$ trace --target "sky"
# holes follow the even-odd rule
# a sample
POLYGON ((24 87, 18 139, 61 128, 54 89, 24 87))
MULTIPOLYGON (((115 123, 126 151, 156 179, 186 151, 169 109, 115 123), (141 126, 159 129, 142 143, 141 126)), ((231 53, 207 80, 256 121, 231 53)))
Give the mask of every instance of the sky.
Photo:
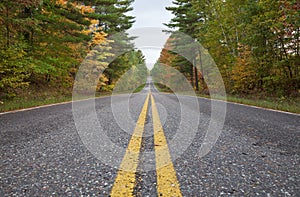
POLYGON ((160 29, 167 29, 162 23, 169 23, 173 16, 170 12, 164 8, 172 5, 172 0, 135 0, 132 6, 134 10, 128 14, 135 16, 136 21, 131 29, 129 33, 132 35, 138 35, 140 40, 146 40, 149 42, 149 35, 153 40, 153 38, 158 40, 155 45, 149 46, 148 43, 147 46, 143 46, 140 44, 136 47, 142 51, 146 58, 146 63, 148 68, 151 69, 154 63, 156 62, 160 55, 161 50, 168 37, 168 36, 161 32, 160 29), (134 32, 132 34, 130 32, 134 32))

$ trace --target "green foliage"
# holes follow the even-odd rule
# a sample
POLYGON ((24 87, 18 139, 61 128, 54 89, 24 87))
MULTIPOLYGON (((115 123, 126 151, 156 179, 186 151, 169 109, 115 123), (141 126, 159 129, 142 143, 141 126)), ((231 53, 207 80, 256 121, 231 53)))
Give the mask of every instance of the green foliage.
MULTIPOLYGON (((134 17, 128 16, 126 13, 131 10, 132 0, 99 0, 95 1, 85 0, 81 1, 65 0, 28 0, 24 1, 20 0, 13 1, 7 0, 2 0, 0 3, 0 100, 15 97, 27 87, 50 86, 57 87, 53 89, 66 88, 71 90, 77 70, 81 62, 88 53, 93 54, 97 53, 95 62, 88 62, 94 66, 91 73, 84 73, 94 75, 99 70, 107 68, 107 72, 98 79, 96 89, 105 91, 112 90, 116 81, 128 68, 136 64, 137 61, 145 62, 139 52, 133 52, 136 56, 132 59, 130 54, 125 54, 119 57, 111 64, 108 63, 115 53, 108 44, 107 38, 111 34, 129 29, 132 25, 134 17), (91 49, 95 47, 101 48, 98 50, 91 49)), ((129 38, 125 33, 125 37, 121 38, 116 43, 124 46, 133 48, 129 38)))
POLYGON ((108 82, 110 85, 115 84, 121 79, 122 83, 118 83, 118 90, 115 90, 123 93, 126 92, 132 92, 137 88, 136 85, 140 86, 141 84, 145 83, 145 81, 147 77, 147 70, 145 62, 145 59, 141 51, 132 50, 123 54, 114 60, 109 66, 105 73, 109 77, 109 81, 108 82))
POLYGON ((1 49, 0 52, 0 100, 2 96, 3 97, 10 98, 16 95, 16 90, 18 89, 27 87, 29 84, 28 79, 30 75, 33 65, 30 60, 31 59, 26 58, 26 53, 23 49, 22 46, 14 46, 6 49, 1 49))
MULTIPOLYGON (((291 95, 299 95, 300 81, 300 46, 299 42, 300 36, 299 20, 300 14, 300 6, 298 1, 274 0, 261 0, 257 1, 249 0, 214 0, 210 1, 202 0, 174 0, 174 7, 165 8, 173 13, 174 17, 168 27, 175 28, 187 34, 196 39, 206 48, 207 48, 217 64, 222 75, 228 92, 235 93, 252 94, 264 91, 278 96, 291 95)), ((176 67, 179 63, 175 60, 168 64, 176 67)), ((187 75, 191 72, 187 70, 180 70, 187 75)), ((189 62, 183 63, 188 67, 189 62)))
POLYGON ((128 30, 132 25, 134 22, 134 17, 127 15, 126 13, 132 10, 131 5, 133 2, 133 0, 95 0, 97 1, 85 0, 87 1, 83 1, 88 5, 96 6, 95 7, 95 13, 92 13, 88 16, 98 20, 99 20, 99 25, 105 32, 109 34, 113 34, 124 31, 128 30))

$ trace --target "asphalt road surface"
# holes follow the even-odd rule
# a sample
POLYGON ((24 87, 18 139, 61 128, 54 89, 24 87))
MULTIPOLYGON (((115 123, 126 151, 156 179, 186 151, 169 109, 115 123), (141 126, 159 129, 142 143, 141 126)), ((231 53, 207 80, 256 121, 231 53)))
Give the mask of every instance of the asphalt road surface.
POLYGON ((76 102, 77 115, 73 115, 71 103, 63 104, 17 112, 0 114, 0 142, 1 146, 0 175, 0 196, 268 196, 300 196, 300 116, 291 114, 228 103, 225 123, 219 137, 209 153, 204 156, 198 154, 210 123, 211 115, 211 101, 207 99, 161 93, 156 90, 150 81, 142 92, 129 96, 123 95, 96 99, 93 107, 86 101, 76 102), (101 125, 101 129, 92 125, 96 122, 101 125), (196 99, 198 106, 193 105, 196 99), (95 111, 97 121, 93 115, 95 111))

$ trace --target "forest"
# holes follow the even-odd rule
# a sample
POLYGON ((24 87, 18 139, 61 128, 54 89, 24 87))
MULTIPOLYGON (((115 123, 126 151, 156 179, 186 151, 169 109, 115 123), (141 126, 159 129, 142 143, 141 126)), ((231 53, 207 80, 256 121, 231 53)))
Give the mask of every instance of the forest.
MULTIPOLYGON (((177 0, 173 0, 173 6, 165 8, 175 16, 169 23, 165 25, 173 31, 162 52, 158 62, 175 68, 183 73, 189 80, 194 89, 203 94, 209 94, 205 78, 206 74, 202 72, 201 68, 205 66, 201 60, 201 54, 195 54, 194 62, 190 61, 173 51, 179 46, 182 39, 176 38, 176 30, 189 36, 204 47, 212 57, 216 63, 221 74, 228 94, 241 96, 256 95, 263 98, 266 96, 281 98, 292 98, 299 97, 300 89, 300 58, 299 54, 300 48, 300 1, 294 0, 177 0)), ((159 78, 166 78, 169 72, 165 72, 158 69, 158 63, 152 72, 160 73, 159 78)), ((185 46, 186 50, 194 50, 191 43, 185 46)))
POLYGON ((8 101, 20 98, 34 99, 38 97, 45 99, 52 97, 70 96, 72 93, 72 88, 78 68, 88 54, 94 53, 96 45, 103 53, 94 56, 100 64, 94 64, 95 68, 90 68, 97 71, 101 70, 105 70, 101 76, 98 84, 96 88, 98 92, 111 92, 116 82, 129 68, 136 67, 140 70, 146 70, 145 61, 144 57, 141 51, 134 49, 131 39, 126 33, 122 34, 122 38, 110 40, 111 36, 119 32, 124 32, 130 28, 134 22, 134 17, 125 14, 132 10, 131 4, 134 0, 85 0, 81 1, 63 0, 0 0, 0 101, 5 104, 8 101), (113 40, 115 45, 121 45, 125 48, 132 48, 117 57, 111 57, 115 54, 110 47, 113 40))
MULTIPOLYGON (((77 72, 81 64, 88 55, 92 53, 97 54, 96 45, 101 52, 96 57, 95 71, 105 70, 101 76, 96 87, 97 92, 109 93, 113 90, 118 79, 132 67, 139 72, 146 72, 145 58, 140 50, 135 49, 131 37, 125 33, 115 40, 110 40, 110 36, 129 30, 136 19, 128 14, 132 9, 133 0, 13 0, 0 0, 0 106, 14 100, 18 103, 28 100, 54 98, 54 99, 70 97, 77 72), (113 41, 117 47, 132 48, 116 58, 110 46, 113 41)), ((206 51, 210 54, 218 68, 225 86, 227 94, 242 97, 249 95, 262 99, 266 97, 278 98, 285 100, 300 98, 300 36, 300 0, 174 0, 172 6, 166 8, 174 17, 169 23, 165 24, 170 36, 157 63, 162 63, 178 70, 184 75, 197 93, 204 95, 210 94, 207 84, 208 77, 204 71, 204 61, 199 49, 195 49, 192 45, 186 45, 185 50, 191 50, 195 55, 192 62, 174 52, 174 48, 183 41, 176 38, 176 32, 180 32, 189 36, 196 42, 201 44, 206 51)), ((170 73, 158 69, 157 64, 151 72, 163 79, 170 79, 170 73)), ((142 74, 140 78, 132 78, 132 80, 142 80, 142 74)))

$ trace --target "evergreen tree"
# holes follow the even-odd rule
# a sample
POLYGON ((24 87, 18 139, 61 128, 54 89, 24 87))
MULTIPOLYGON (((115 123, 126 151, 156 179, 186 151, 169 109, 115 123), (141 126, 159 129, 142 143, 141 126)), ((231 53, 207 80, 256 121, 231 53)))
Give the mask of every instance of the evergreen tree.
MULTIPOLYGON (((216 62, 224 80, 227 90, 232 93, 257 93, 263 91, 274 94, 283 95, 298 94, 299 84, 299 19, 298 21, 300 5, 298 1, 272 0, 261 1, 245 0, 213 0, 209 1, 205 0, 176 0, 173 7, 167 7, 175 16, 167 26, 171 28, 177 28, 178 30, 191 36, 201 43, 204 47, 208 48, 210 53, 216 62)), ((199 53, 196 59, 202 75, 206 76, 206 73, 201 70, 201 58, 203 54, 199 53)), ((190 65, 187 61, 184 65, 190 65)), ((193 49, 190 45, 187 48, 193 49)))
MULTIPOLYGON (((195 42, 197 41, 197 35, 199 34, 197 26, 196 26, 198 21, 201 20, 201 15, 193 10, 191 9, 192 5, 191 1, 187 0, 177 0, 173 2, 176 6, 172 7, 167 7, 166 9, 174 14, 174 17, 169 24, 165 25, 170 28, 177 29, 178 31, 188 35, 195 40, 188 39, 187 37, 188 43, 181 35, 179 39, 173 39, 174 46, 184 46, 186 47, 180 50, 186 50, 190 51, 190 54, 193 54, 193 57, 188 61, 183 58, 177 57, 177 64, 179 63, 182 65, 188 65, 190 68, 190 80, 192 85, 195 86, 196 90, 199 91, 198 68, 202 67, 199 60, 198 62, 196 57, 200 55, 200 50, 195 42), (195 78, 195 83, 193 82, 195 78)), ((202 76, 202 84, 204 84, 204 79, 202 76)), ((203 76, 203 74, 200 75, 203 76)), ((182 69, 185 70, 187 69, 182 69)))
MULTIPOLYGON (((33 84, 48 83, 51 79, 58 85, 64 86, 65 82, 69 80, 69 73, 70 69, 74 64, 78 64, 80 57, 76 56, 75 50, 71 47, 80 43, 89 41, 91 37, 82 33, 83 27, 89 25, 89 23, 76 7, 66 1, 59 2, 51 0, 38 1, 34 0, 23 1, 2 1, 0 5, 1 12, 0 19, 2 24, 0 30, 1 37, 4 38, 0 46, 3 59, 1 73, 2 77, 0 79, 3 82, 0 88, 3 96, 5 97, 12 94, 25 84, 33 84), (10 77, 10 73, 17 73, 13 71, 17 66, 20 79, 17 80, 10 77), (15 57, 10 55, 14 50, 20 54, 15 57), (10 78, 12 83, 6 83, 10 78)), ((72 84, 66 84, 69 86, 72 84)))
POLYGON ((126 15, 126 14, 134 8, 130 7, 134 0, 84 0, 86 1, 82 1, 87 5, 90 5, 95 7, 95 12, 90 14, 89 17, 99 20, 99 26, 102 27, 103 31, 109 34, 109 35, 114 34, 119 32, 123 32, 127 30, 131 27, 134 22, 134 18, 135 17, 126 15))

